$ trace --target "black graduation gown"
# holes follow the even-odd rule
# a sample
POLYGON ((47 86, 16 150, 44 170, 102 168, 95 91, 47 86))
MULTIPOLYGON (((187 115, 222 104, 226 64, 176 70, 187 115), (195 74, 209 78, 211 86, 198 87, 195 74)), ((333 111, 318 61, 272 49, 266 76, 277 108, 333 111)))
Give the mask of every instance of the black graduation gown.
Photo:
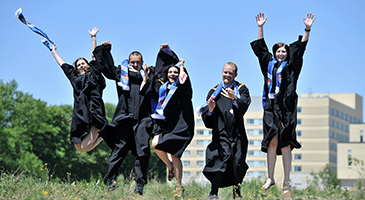
POLYGON ((186 148, 190 143, 194 135, 194 112, 191 99, 192 99, 192 88, 189 76, 187 78, 184 84, 181 84, 179 79, 177 79, 177 88, 174 94, 166 106, 164 110, 164 116, 167 118, 164 120, 156 120, 157 125, 155 130, 153 131, 153 135, 159 135, 159 139, 158 143, 155 148, 164 151, 173 155, 177 157, 181 157, 186 148))
MULTIPOLYGON (((220 172, 224 173, 223 178, 220 183, 219 187, 225 187, 233 185, 237 185, 242 182, 248 168, 246 161, 248 142, 243 117, 247 110, 251 102, 248 88, 243 84, 239 84, 240 99, 237 99, 237 106, 233 105, 232 100, 222 90, 215 100, 216 106, 212 113, 209 112, 208 106, 204 107, 202 111, 202 118, 206 127, 212 129, 212 142, 207 146, 206 153, 206 164, 204 168, 203 173, 208 180, 212 181, 217 173, 220 172)), ((217 86, 215 88, 211 89, 207 96, 207 100, 211 97, 217 86)))
POLYGON ((100 65, 96 61, 92 61, 89 63, 90 71, 84 75, 74 75, 74 66, 65 63, 61 67, 65 74, 69 80, 73 88, 74 103, 73 108, 73 112, 71 126, 71 130, 70 139, 72 143, 81 143, 83 139, 90 131, 90 126, 92 125, 99 129, 108 123, 105 116, 105 110, 104 103, 102 99, 102 94, 103 90, 106 86, 105 80, 101 73, 102 70, 100 65))
MULTIPOLYGON (((267 152, 269 144, 278 131, 281 123, 283 123, 284 127, 279 134, 279 142, 277 150, 277 155, 282 155, 281 148, 290 145, 290 149, 298 148, 302 148, 296 138, 296 133, 295 129, 297 124, 297 106, 298 96, 296 92, 297 82, 302 67, 303 57, 307 42, 301 42, 302 35, 301 37, 300 35, 297 41, 289 45, 289 61, 282 72, 282 81, 279 93, 274 96, 274 100, 267 97, 268 92, 269 94, 267 81, 268 81, 267 75, 268 65, 273 58, 272 54, 268 50, 266 43, 263 39, 256 40, 251 43, 252 48, 259 61, 262 73, 264 77, 264 88, 266 97, 263 120, 263 129, 264 135, 261 146, 262 152, 267 152)), ((276 79, 276 72, 277 66, 274 67, 273 74, 276 79)), ((275 86, 276 81, 273 81, 273 89, 275 86)))

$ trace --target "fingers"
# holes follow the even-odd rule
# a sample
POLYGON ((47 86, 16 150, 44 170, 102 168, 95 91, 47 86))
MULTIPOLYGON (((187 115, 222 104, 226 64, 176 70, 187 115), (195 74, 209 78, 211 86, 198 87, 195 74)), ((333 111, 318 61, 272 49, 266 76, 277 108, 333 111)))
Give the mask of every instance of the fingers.
POLYGON ((161 50, 167 48, 169 46, 168 43, 163 43, 165 44, 160 45, 160 48, 161 50))
POLYGON ((184 65, 185 62, 184 59, 181 58, 179 61, 180 61, 180 65, 184 65))
POLYGON ((107 45, 111 45, 112 44, 108 41, 104 41, 103 43, 102 41, 102 45, 107 46, 107 45))

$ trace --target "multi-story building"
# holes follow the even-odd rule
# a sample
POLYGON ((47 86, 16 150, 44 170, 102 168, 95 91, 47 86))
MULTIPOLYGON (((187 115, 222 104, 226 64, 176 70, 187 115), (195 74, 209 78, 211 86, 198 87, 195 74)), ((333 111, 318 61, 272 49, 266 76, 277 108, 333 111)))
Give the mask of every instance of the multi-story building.
MULTIPOLYGON (((291 173, 292 185, 301 188, 306 187, 306 181, 311 172, 318 172, 329 164, 331 171, 337 171, 337 147, 339 142, 349 142, 350 124, 361 123, 363 119, 362 97, 354 93, 346 93, 330 94, 303 94, 299 97, 297 110, 298 114, 297 137, 303 148, 299 149, 292 150, 293 159, 291 173)), ((244 117, 244 120, 249 142, 247 162, 250 167, 246 175, 246 179, 255 178, 265 178, 267 175, 266 160, 266 154, 261 151, 261 141, 263 136, 262 125, 262 119, 263 113, 261 96, 253 96, 251 105, 244 117)), ((205 164, 205 149, 211 140, 211 130, 205 128, 201 118, 196 116, 195 136, 182 158, 184 167, 184 180, 194 180, 198 182, 207 182, 201 172, 205 164)), ((277 183, 283 182, 283 169, 281 157, 280 155, 277 160, 275 171, 275 179, 277 183)))
POLYGON ((365 153, 364 155, 365 145, 364 141, 365 123, 359 124, 350 124, 350 138, 348 142, 342 142, 338 143, 338 154, 337 152, 338 157, 337 168, 338 170, 337 177, 341 182, 341 186, 350 188, 352 187, 356 187, 356 183, 360 180, 362 185, 365 185, 365 153))

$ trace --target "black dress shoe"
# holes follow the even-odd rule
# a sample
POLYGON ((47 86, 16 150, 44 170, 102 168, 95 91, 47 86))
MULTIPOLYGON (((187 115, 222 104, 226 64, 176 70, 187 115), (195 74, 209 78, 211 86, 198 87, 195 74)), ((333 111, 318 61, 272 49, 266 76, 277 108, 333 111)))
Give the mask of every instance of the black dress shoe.
POLYGON ((219 192, 215 191, 211 191, 208 198, 209 200, 214 199, 220 199, 217 194, 219 192))
POLYGON ((112 191, 116 189, 117 188, 116 186, 117 182, 116 179, 110 179, 109 182, 108 191, 112 191))
POLYGON ((135 189, 134 190, 134 194, 136 194, 143 195, 143 191, 144 185, 143 183, 137 183, 135 189))
POLYGON ((242 198, 240 190, 240 186, 234 186, 233 189, 233 199, 237 199, 235 198, 239 199, 243 199, 242 198))

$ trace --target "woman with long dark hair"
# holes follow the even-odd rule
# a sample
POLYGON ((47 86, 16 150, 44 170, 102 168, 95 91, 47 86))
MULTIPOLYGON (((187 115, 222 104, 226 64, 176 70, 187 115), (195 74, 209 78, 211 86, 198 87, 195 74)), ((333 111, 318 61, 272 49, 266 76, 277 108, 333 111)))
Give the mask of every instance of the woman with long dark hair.
POLYGON ((298 96, 296 92, 297 83, 303 62, 303 56, 309 37, 312 25, 315 20, 314 15, 308 14, 303 20, 306 27, 303 36, 299 36, 297 41, 289 45, 282 43, 278 43, 273 46, 273 56, 269 51, 263 37, 263 27, 267 18, 264 17, 264 13, 259 13, 256 17, 258 28, 258 34, 257 39, 251 43, 252 48, 259 61, 262 73, 264 77, 263 104, 264 113, 263 120, 263 130, 264 134, 261 146, 261 150, 267 153, 267 157, 268 177, 266 182, 261 188, 265 190, 268 189, 276 183, 273 175, 275 167, 277 155, 282 155, 283 160, 284 172, 283 195, 290 193, 290 173, 292 158, 291 150, 295 148, 302 148, 296 138, 296 133, 295 129, 297 124, 297 106, 298 96))
POLYGON ((186 148, 190 143, 194 134, 194 118, 192 102, 192 89, 190 80, 184 68, 184 60, 180 59, 179 67, 174 65, 170 65, 165 68, 162 80, 164 82, 159 89, 159 99, 155 114, 151 115, 155 120, 157 128, 154 130, 153 135, 152 145, 155 152, 166 165, 169 171, 168 178, 170 180, 175 177, 177 178, 177 184, 174 196, 177 197, 184 197, 184 190, 182 186, 182 180, 183 168, 181 160, 182 155, 186 148), (171 154, 172 161, 168 158, 167 154, 171 154))
MULTIPOLYGON (((100 67, 94 59, 90 63, 84 58, 79 58, 74 62, 74 66, 67 64, 59 55, 56 50, 58 48, 54 45, 52 45, 51 51, 58 64, 59 64, 72 85, 74 98, 73 111, 71 123, 70 139, 78 151, 89 151, 96 147, 103 139, 99 135, 99 131, 107 122, 105 115, 105 110, 104 103, 102 99, 102 92, 106 85, 104 77, 102 76, 100 67)), ((100 29, 94 28, 88 33, 91 35, 92 43, 92 50, 94 50, 96 43, 96 35, 99 30, 100 29)))

